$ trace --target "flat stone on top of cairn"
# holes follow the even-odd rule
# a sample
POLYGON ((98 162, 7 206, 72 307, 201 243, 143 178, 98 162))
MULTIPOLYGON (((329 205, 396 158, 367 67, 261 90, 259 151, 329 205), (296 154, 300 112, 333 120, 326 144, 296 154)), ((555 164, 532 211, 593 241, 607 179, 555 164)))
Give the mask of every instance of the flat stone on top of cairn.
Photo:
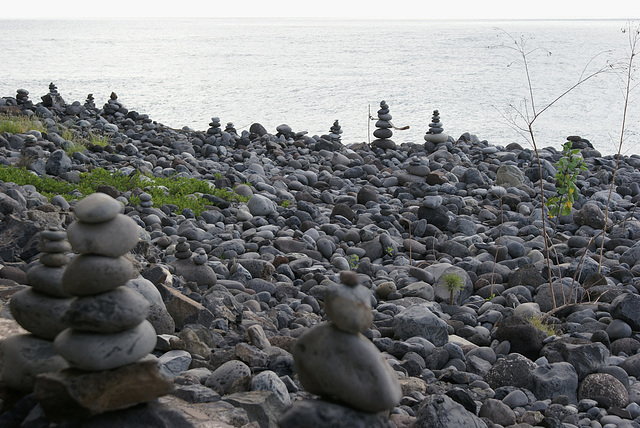
POLYGON ((424 137, 425 141, 437 144, 438 143, 446 142, 449 136, 444 131, 442 123, 440 122, 440 118, 438 110, 433 110, 432 121, 429 125, 429 129, 424 137))

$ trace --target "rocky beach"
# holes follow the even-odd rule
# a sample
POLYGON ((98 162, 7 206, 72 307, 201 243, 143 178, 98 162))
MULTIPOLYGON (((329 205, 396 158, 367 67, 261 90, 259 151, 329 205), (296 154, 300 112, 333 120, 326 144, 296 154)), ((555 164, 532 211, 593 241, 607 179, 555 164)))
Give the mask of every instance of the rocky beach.
POLYGON ((25 167, 32 175, 74 185, 83 173, 104 169, 123 178, 143 174, 148 185, 124 191, 112 183, 101 184, 93 200, 78 191, 46 198, 34 185, 0 181, 0 427, 140 427, 255 428, 334 427, 437 428, 478 427, 615 428, 640 427, 640 254, 640 156, 603 156, 589 141, 578 136, 562 136, 537 153, 515 142, 502 147, 465 132, 457 138, 446 132, 446 105, 425 113, 424 144, 405 143, 390 121, 393 103, 380 102, 373 143, 346 141, 338 120, 327 120, 327 135, 312 135, 284 124, 271 131, 256 122, 242 132, 215 116, 205 131, 169 128, 125 106, 115 93, 102 104, 89 95, 85 102, 66 103, 51 83, 48 94, 34 98, 24 88, 0 98, 0 114, 39 121, 42 129, 0 133, 0 169, 25 167), (569 215, 550 218, 542 201, 556 195, 556 164, 567 139, 587 163, 576 182, 579 191, 569 215), (154 177, 196 179, 233 197, 196 192, 185 199, 205 199, 204 210, 153 201, 154 177), (107 144, 87 143, 78 151, 70 136, 100 135, 107 144), (131 352, 119 354, 100 350, 120 339, 131 352), (73 383, 57 371, 75 370, 73 383))

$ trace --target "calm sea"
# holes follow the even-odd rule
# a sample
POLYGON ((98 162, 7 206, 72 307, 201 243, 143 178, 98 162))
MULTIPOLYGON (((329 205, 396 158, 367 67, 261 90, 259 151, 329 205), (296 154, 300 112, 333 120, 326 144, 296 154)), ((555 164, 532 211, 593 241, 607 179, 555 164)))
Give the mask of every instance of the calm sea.
MULTIPOLYGON (((525 41, 536 106, 540 110, 574 84, 583 72, 589 73, 606 64, 628 59, 628 35, 622 33, 625 21, 400 21, 273 19, 159 19, 147 20, 0 21, 0 96, 14 96, 17 88, 25 88, 36 101, 48 91, 48 84, 53 81, 66 101, 83 101, 90 92, 101 106, 113 90, 125 105, 169 126, 206 130, 211 117, 218 116, 224 124, 232 121, 238 130, 248 129, 252 122, 260 122, 272 133, 278 124, 287 123, 296 131, 308 131, 310 135, 327 133, 334 120, 339 119, 345 143, 368 141, 368 109, 375 113, 381 100, 388 101, 395 126, 410 126, 409 130, 394 132, 395 143, 422 143, 433 109, 439 109, 446 132, 455 137, 467 131, 494 144, 528 143, 512 125, 510 118, 523 111, 523 101, 527 94, 526 77, 512 38, 525 41)), ((620 76, 610 71, 582 85, 540 116, 534 127, 539 146, 561 146, 567 135, 579 135, 590 140, 602 153, 613 153, 619 143, 623 104, 620 76)), ((640 115, 637 102, 630 103, 629 134, 622 153, 640 153, 640 115)))

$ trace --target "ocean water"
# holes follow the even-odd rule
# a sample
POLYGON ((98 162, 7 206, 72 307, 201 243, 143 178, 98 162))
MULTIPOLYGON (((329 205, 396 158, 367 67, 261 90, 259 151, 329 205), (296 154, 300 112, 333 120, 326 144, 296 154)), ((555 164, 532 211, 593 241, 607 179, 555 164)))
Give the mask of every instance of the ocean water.
MULTIPOLYGON (((374 115, 382 99, 388 101, 395 126, 411 126, 408 130, 393 132, 396 143, 422 143, 433 111, 438 108, 445 131, 456 138, 466 131, 499 146, 514 142, 531 146, 511 118, 525 112, 523 102, 528 95, 527 78, 513 39, 525 41, 535 104, 538 112, 577 82, 583 72, 587 74, 629 58, 628 34, 622 33, 625 21, 418 21, 275 19, 153 19, 145 20, 0 20, 0 96, 14 96, 17 88, 29 89, 33 101, 48 92, 48 84, 53 81, 66 102, 83 101, 90 92, 101 107, 113 90, 126 106, 168 126, 206 130, 211 117, 219 117, 223 124, 231 121, 240 132, 259 121, 271 132, 282 122, 311 135, 326 134, 336 118, 341 122, 343 143, 370 141, 374 126, 368 119, 369 109, 374 115)), ((624 102, 621 75, 612 68, 575 89, 535 119, 534 128, 537 145, 560 147, 567 135, 582 135, 604 154, 614 154, 619 142, 624 102)), ((640 117, 637 88, 629 108, 623 154, 640 154, 640 117)))

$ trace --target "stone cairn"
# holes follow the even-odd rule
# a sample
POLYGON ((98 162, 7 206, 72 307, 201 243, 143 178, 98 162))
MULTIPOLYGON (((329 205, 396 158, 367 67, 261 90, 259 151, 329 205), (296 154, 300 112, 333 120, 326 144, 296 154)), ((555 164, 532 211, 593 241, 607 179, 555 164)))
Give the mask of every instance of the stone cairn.
POLYGON ((36 375, 69 367, 67 362, 54 351, 53 340, 66 326, 62 320, 63 315, 69 308, 73 299, 63 290, 62 281, 65 265, 70 261, 67 253, 71 251, 71 246, 66 239, 66 232, 62 230, 48 229, 41 232, 38 249, 41 253, 39 259, 28 269, 27 276, 30 287, 20 291, 13 296, 10 303, 10 310, 15 321, 31 333, 10 336, 0 345, 0 361, 2 361, 2 379, 11 388, 27 392, 33 389, 36 375))
POLYGON ((110 97, 104 105, 103 110, 105 115, 114 115, 119 112, 126 114, 126 107, 119 101, 116 92, 111 92, 110 97))
POLYGON ((29 95, 29 91, 24 89, 19 89, 17 90, 16 99, 17 103, 19 106, 23 106, 27 107, 31 104, 32 106, 32 103, 30 103, 28 95, 29 95))
POLYGON ((440 118, 438 110, 433 110, 432 121, 429 125, 429 129, 424 137, 425 141, 436 144, 446 142, 449 138, 448 134, 444 133, 443 125, 440 121, 440 118))
POLYGON ((220 142, 221 134, 221 122, 219 117, 212 117, 210 122, 209 124, 210 128, 207 131, 207 135, 213 138, 215 142, 220 142))
POLYGON ((331 142, 334 142, 341 143, 341 135, 343 131, 342 130, 339 124, 339 120, 335 120, 333 124, 330 129, 330 132, 328 136, 331 142))
MULTIPOLYGON (((327 289, 325 299, 325 312, 329 320, 314 327, 298 339, 293 351, 294 360, 299 379, 306 391, 332 401, 362 412, 374 413, 388 410, 399 404, 402 395, 400 386, 396 375, 377 348, 361 332, 372 326, 371 293, 366 287, 359 284, 359 278, 355 272, 343 271, 340 276, 341 284, 332 284, 327 289)), ((323 399, 311 403, 297 402, 285 414, 279 422, 282 428, 305 426, 305 414, 311 404, 321 407, 327 403, 323 399)))
POLYGON ((91 110, 96 110, 95 100, 92 93, 89 93, 87 96, 84 106, 86 109, 91 110))
POLYGON ((394 135, 392 130, 393 126, 391 122, 392 116, 389 112, 391 110, 384 99, 380 104, 380 108, 377 112, 378 119, 375 124, 377 129, 372 133, 376 139, 371 143, 372 147, 384 149, 395 149, 396 145, 394 141, 389 139, 394 135))
POLYGON ((54 339, 54 348, 70 365, 71 369, 38 377, 33 391, 47 414, 59 415, 64 412, 90 415, 123 408, 155 399, 169 390, 169 385, 159 376, 155 357, 144 358, 154 349, 157 340, 154 328, 146 319, 151 304, 139 293, 123 285, 138 274, 131 262, 125 256, 137 243, 139 238, 138 225, 131 218, 121 214, 122 204, 104 193, 93 193, 76 204, 75 213, 78 219, 67 228, 67 237, 77 255, 67 266, 62 278, 62 292, 76 297, 62 318, 68 327, 54 339), (131 390, 114 397, 113 385, 118 378, 126 383, 131 390), (78 407, 60 405, 65 399, 78 407), (87 393, 92 398, 78 398, 87 393))
POLYGON ((66 104, 64 100, 57 90, 56 86, 52 81, 49 86, 49 93, 41 97, 44 106, 48 108, 52 108, 60 111, 64 111, 66 104))

